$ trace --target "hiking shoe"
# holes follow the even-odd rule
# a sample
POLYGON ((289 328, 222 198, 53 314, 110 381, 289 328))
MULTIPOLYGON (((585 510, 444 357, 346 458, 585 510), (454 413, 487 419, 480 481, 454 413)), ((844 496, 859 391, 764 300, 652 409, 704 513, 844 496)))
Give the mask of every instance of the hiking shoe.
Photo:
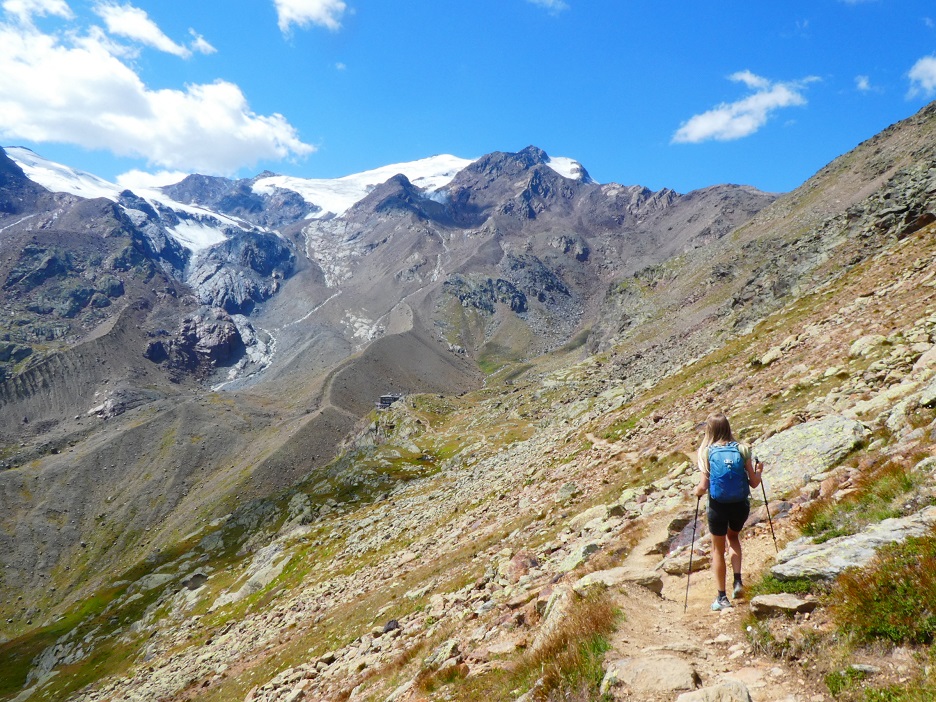
POLYGON ((711 606, 712 611, 719 611, 725 609, 731 608, 732 604, 727 597, 727 595, 719 595, 716 599, 711 606))
POLYGON ((744 591, 744 587, 742 582, 738 581, 734 583, 732 595, 734 599, 738 599, 743 595, 744 591))

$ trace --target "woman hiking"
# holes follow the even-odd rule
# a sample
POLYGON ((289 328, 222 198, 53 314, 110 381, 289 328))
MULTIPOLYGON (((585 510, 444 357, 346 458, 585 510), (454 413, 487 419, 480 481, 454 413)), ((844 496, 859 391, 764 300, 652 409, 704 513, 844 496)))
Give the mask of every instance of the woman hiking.
POLYGON ((735 441, 727 417, 722 413, 712 413, 706 420, 704 437, 698 451, 698 465, 702 475, 694 494, 699 498, 709 492, 707 519, 712 541, 713 572, 718 595, 711 606, 713 612, 732 607, 726 592, 726 541, 731 550, 730 559, 734 576, 733 597, 738 598, 743 592, 741 569, 742 555, 740 532, 750 512, 749 500, 750 488, 756 488, 761 482, 763 464, 752 458, 750 447, 735 441))

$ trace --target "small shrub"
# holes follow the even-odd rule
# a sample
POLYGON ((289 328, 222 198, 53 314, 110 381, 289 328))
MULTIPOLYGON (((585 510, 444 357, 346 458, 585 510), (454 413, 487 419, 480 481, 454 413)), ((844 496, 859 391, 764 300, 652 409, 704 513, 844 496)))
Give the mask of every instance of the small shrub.
POLYGON ((832 592, 832 613, 840 629, 855 636, 860 641, 887 640, 899 644, 931 644, 936 633, 936 533, 923 537, 912 537, 902 544, 889 545, 880 550, 874 562, 867 569, 847 571, 841 575, 832 592))
POLYGON ((749 595, 753 597, 759 595, 788 593, 793 594, 805 594, 814 593, 822 588, 820 584, 805 578, 799 578, 791 580, 781 580, 769 572, 766 572, 760 580, 749 587, 749 595))
POLYGON ((825 683, 830 692, 834 696, 838 696, 843 692, 853 688, 859 682, 867 677, 865 673, 853 668, 848 668, 842 671, 835 671, 830 673, 825 676, 825 683))
POLYGON ((771 630, 770 621, 760 620, 751 615, 742 622, 750 643, 756 654, 784 660, 796 660, 804 656, 814 654, 828 643, 819 632, 809 630, 798 630, 792 635, 777 638, 771 630))
POLYGON ((464 681, 463 686, 452 691, 456 699, 472 700, 479 699, 492 700, 513 699, 524 690, 533 690, 533 698, 538 702, 562 701, 567 702, 597 702, 605 699, 598 692, 603 675, 602 657, 610 647, 607 636, 616 628, 620 615, 606 591, 592 592, 585 598, 577 601, 564 618, 562 625, 548 641, 520 657, 511 672, 496 671, 464 681))
POLYGON ((904 515, 904 498, 915 490, 924 478, 913 473, 905 460, 885 460, 860 461, 861 476, 855 485, 855 491, 839 502, 827 498, 816 500, 803 510, 797 524, 804 534, 813 537, 816 543, 821 543, 837 537, 856 533, 865 525, 904 515))

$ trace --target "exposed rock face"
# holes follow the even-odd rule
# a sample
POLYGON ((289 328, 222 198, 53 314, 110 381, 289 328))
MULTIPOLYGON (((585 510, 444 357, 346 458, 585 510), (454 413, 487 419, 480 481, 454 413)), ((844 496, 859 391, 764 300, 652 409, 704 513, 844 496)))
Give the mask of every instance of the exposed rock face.
POLYGON ((812 476, 823 473, 835 465, 846 455, 863 441, 869 432, 860 422, 838 415, 830 415, 819 420, 798 425, 773 436, 753 448, 757 458, 765 463, 764 476, 771 493, 770 498, 777 498, 802 487, 812 476))
POLYGON ((936 521, 936 507, 929 507, 909 517, 888 519, 870 526, 858 534, 834 538, 817 545, 811 537, 802 537, 789 544, 778 556, 778 564, 772 567, 771 572, 779 579, 805 578, 819 580, 830 580, 847 568, 864 566, 873 558, 879 548, 886 544, 901 542, 911 536, 920 536, 929 532, 936 521))
POLYGON ((292 274, 295 263, 295 255, 286 242, 273 234, 243 234, 231 238, 197 257, 187 278, 189 284, 195 288, 201 302, 207 306, 220 308, 231 314, 249 314, 255 305, 269 298, 278 291, 282 280, 292 274))

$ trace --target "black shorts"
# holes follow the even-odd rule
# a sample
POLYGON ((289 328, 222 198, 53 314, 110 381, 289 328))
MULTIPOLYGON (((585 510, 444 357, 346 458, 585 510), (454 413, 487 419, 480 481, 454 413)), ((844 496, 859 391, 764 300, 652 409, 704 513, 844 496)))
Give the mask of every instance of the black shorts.
POLYGON ((708 527, 711 534, 717 536, 726 536, 729 529, 734 532, 740 532, 750 513, 750 505, 748 500, 732 503, 721 503, 709 498, 707 512, 708 527))

